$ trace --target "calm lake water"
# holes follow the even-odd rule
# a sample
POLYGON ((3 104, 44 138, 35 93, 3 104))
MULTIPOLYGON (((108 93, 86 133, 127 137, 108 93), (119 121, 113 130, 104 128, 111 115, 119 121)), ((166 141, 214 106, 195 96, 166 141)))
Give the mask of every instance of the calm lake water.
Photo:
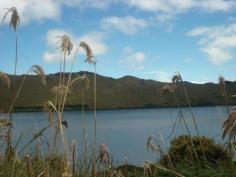
MULTIPOLYGON (((159 131, 163 137, 166 149, 167 149, 171 138, 186 132, 179 123, 170 139, 170 136, 177 117, 179 110, 175 108, 161 108, 159 109, 142 109, 120 110, 103 110, 97 111, 97 143, 107 145, 115 163, 122 163, 126 158, 130 164, 131 163, 138 165, 142 164, 144 160, 158 160, 158 155, 147 151, 146 146, 147 138, 151 135, 159 136, 159 131)), ((221 128, 222 122, 226 116, 226 111, 225 107, 197 107, 191 109, 196 119, 200 134, 213 138, 218 142, 221 140, 222 129, 221 128)), ((23 147, 32 137, 35 132, 48 125, 47 117, 45 113, 39 112, 31 113, 16 113, 14 116, 14 142, 16 143, 22 133, 24 133, 24 137, 20 144, 19 148, 23 147)), ((82 114, 79 110, 72 112, 64 112, 64 119, 68 121, 67 135, 70 143, 74 138, 78 144, 78 151, 81 151, 82 143, 82 126, 83 128, 82 114)), ((90 143, 93 142, 93 111, 86 111, 85 114, 88 137, 90 143)), ((191 114, 188 108, 184 108, 183 111, 189 127, 193 135, 196 134, 193 124, 191 114)), ((40 140, 43 141, 52 142, 52 133, 48 129, 40 140)))

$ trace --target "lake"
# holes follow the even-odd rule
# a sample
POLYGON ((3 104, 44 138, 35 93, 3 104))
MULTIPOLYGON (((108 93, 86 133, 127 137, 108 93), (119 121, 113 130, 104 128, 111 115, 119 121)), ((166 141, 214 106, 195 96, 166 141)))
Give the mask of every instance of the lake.
MULTIPOLYGON (((140 109, 118 110, 101 110, 97 111, 97 144, 105 144, 108 146, 110 155, 113 157, 113 161, 117 164, 123 163, 125 159, 130 163, 138 165, 142 164, 144 160, 150 160, 154 161, 158 159, 158 155, 147 151, 146 145, 147 139, 150 135, 154 135, 159 138, 159 132, 163 137, 165 145, 164 145, 167 149, 170 142, 170 134, 172 138, 178 135, 186 133, 179 123, 175 131, 171 134, 172 130, 177 118, 179 110, 176 108, 158 108, 156 109, 140 109)), ((218 142, 221 141, 221 135, 222 131, 221 126, 223 121, 227 115, 225 107, 196 107, 191 109, 196 119, 200 134, 213 138, 218 142)), ((42 112, 28 112, 26 113, 14 113, 14 119, 13 140, 15 144, 23 132, 24 134, 24 138, 19 147, 23 147, 36 131, 48 125, 48 122, 46 114, 42 112)), ((68 121, 68 127, 66 130, 69 142, 75 139, 78 144, 78 151, 81 151, 82 141, 82 130, 83 124, 86 124, 89 142, 93 143, 93 111, 85 111, 85 122, 82 121, 82 113, 79 111, 64 112, 64 119, 68 121)), ((183 108, 184 115, 192 134, 196 134, 192 120, 191 113, 188 108, 183 108)), ((40 140, 43 141, 52 142, 52 134, 49 129, 40 140)))

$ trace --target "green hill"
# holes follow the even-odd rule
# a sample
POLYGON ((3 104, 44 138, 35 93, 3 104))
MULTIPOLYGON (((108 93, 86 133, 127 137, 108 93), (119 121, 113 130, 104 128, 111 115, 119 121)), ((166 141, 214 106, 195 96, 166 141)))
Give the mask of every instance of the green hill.
MULTIPOLYGON (((130 76, 126 76, 118 79, 97 75, 97 109, 112 109, 135 108, 139 108, 143 107, 147 108, 156 107, 165 107, 176 106, 171 94, 161 95, 159 89, 166 84, 164 83, 152 80, 145 80, 130 76)), ((53 100, 53 96, 51 89, 59 83, 59 73, 47 75, 46 79, 47 83, 46 86, 42 85, 39 78, 33 75, 27 76, 22 90, 16 103, 16 108, 19 110, 41 109, 44 102, 48 100, 53 100)), ((207 106, 224 105, 224 101, 218 85, 213 83, 199 84, 195 84, 187 82, 183 82, 188 93, 192 106, 207 106)), ((81 93, 82 83, 78 82, 69 90, 71 91, 68 97, 66 104, 66 109, 79 109, 81 106, 81 93)), ((0 106, 0 111, 7 111, 12 100, 12 90, 8 88, 1 83, 0 86, 0 95, 1 99, 0 106)), ((73 73, 73 77, 86 73, 90 80, 90 88, 85 93, 85 103, 87 108, 93 108, 93 73, 85 72, 80 72, 78 73, 73 73)), ((236 82, 230 82, 226 81, 226 87, 229 97, 229 104, 234 105, 236 104, 236 99, 231 98, 231 95, 236 94, 236 82)), ((11 81, 15 83, 14 93, 17 90, 24 76, 23 75, 15 76, 9 75, 11 81)), ((187 106, 187 102, 184 96, 183 90, 180 85, 177 91, 177 96, 182 106, 187 106)))

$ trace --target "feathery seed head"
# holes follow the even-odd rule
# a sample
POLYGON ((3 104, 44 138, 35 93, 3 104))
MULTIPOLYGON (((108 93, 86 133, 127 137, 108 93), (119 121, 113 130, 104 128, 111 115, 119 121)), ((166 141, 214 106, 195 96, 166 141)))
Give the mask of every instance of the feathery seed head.
POLYGON ((150 163, 149 164, 146 160, 143 165, 144 171, 145 173, 152 174, 152 172, 151 168, 150 163))
POLYGON ((65 55, 67 51, 67 55, 69 56, 73 48, 73 45, 71 41, 69 36, 64 34, 65 35, 60 36, 56 36, 61 40, 59 40, 60 44, 59 49, 61 49, 61 50, 64 54, 65 55))
POLYGON ((9 88, 10 88, 10 80, 8 76, 6 76, 8 75, 2 72, 0 72, 0 79, 3 83, 4 84, 9 88))
POLYGON ((77 76, 70 81, 69 87, 71 87, 76 83, 81 80, 83 80, 83 76, 78 76, 80 75, 77 76))
POLYGON ((158 147, 155 142, 155 137, 154 136, 150 136, 150 138, 149 136, 146 144, 148 152, 149 151, 154 151, 152 152, 158 151, 158 147))
POLYGON ((4 127, 12 125, 11 124, 9 120, 5 118, 0 118, 0 127, 4 127))
POLYGON ((52 90, 53 94, 58 95, 56 94, 60 95, 64 95, 66 92, 66 90, 69 95, 70 91, 69 88, 68 88, 64 85, 58 85, 60 86, 56 86, 51 89, 51 92, 52 90))
POLYGON ((225 79, 221 74, 218 78, 218 82, 221 89, 223 91, 225 87, 225 79))
POLYGON ((80 46, 85 50, 86 54, 86 58, 85 62, 88 62, 90 64, 96 64, 96 59, 94 58, 92 50, 88 44, 83 41, 81 43, 80 41, 80 46))
POLYGON ((46 101, 43 105, 43 111, 47 113, 48 117, 48 120, 51 126, 53 124, 54 114, 55 111, 53 103, 49 101, 46 101))
POLYGON ((89 89, 90 83, 90 81, 86 74, 82 75, 84 76, 79 76, 79 75, 75 77, 75 78, 70 81, 69 87, 73 86, 76 82, 81 81, 83 81, 83 87, 86 87, 84 88, 89 89))
POLYGON ((218 78, 218 80, 219 86, 223 96, 226 97, 227 96, 225 84, 225 79, 221 74, 218 78))
POLYGON ((182 80, 181 76, 178 72, 178 74, 174 75, 171 80, 172 81, 172 85, 173 84, 177 83, 182 80))
POLYGON ((234 107, 234 109, 229 113, 228 117, 223 123, 222 129, 223 128, 224 130, 223 131, 222 138, 224 139, 227 135, 232 136, 236 135, 236 107, 234 107))
POLYGON ((46 85, 46 75, 45 75, 43 70, 41 66, 37 65, 32 65, 29 71, 29 72, 33 72, 40 77, 43 84, 46 85))
POLYGON ((105 164, 109 162, 109 158, 108 149, 106 145, 105 144, 101 144, 99 148, 99 154, 98 158, 99 162, 105 164))
POLYGON ((2 23, 3 23, 8 14, 11 13, 10 28, 12 28, 14 31, 15 32, 17 28, 20 23, 20 18, 17 10, 16 7, 10 7, 12 8, 7 8, 8 11, 6 12, 3 18, 2 23))

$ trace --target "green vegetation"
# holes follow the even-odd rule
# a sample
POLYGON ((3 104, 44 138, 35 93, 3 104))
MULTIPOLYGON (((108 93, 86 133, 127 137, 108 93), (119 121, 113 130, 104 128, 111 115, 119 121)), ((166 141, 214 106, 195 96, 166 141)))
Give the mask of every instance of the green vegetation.
POLYGON ((164 155, 160 160, 161 165, 171 165, 178 166, 178 164, 186 164, 191 163, 189 164, 190 166, 193 161, 195 163, 199 161, 203 164, 206 162, 208 164, 215 165, 221 163, 221 162, 230 161, 230 157, 228 155, 226 151, 222 146, 215 144, 213 140, 203 136, 197 136, 191 137, 184 135, 186 136, 181 136, 174 139, 171 142, 170 148, 168 152, 168 156, 164 155), (193 144, 190 144, 192 140, 193 144), (201 145, 202 142, 202 147, 201 145))
MULTIPOLYGON (((112 109, 135 108, 169 107, 177 106, 171 94, 161 95, 160 90, 165 84, 157 81, 139 79, 134 77, 128 76, 118 79, 97 75, 97 109, 112 109)), ((56 74, 51 74, 46 76, 46 80, 47 84, 45 86, 40 83, 38 77, 33 75, 27 76, 21 92, 20 93, 16 103, 16 110, 42 110, 43 103, 49 99, 53 99, 53 93, 50 91, 59 83, 60 73, 56 74), (27 99, 29 98, 35 98, 33 99, 27 99)), ((225 105, 225 103, 220 90, 218 84, 209 83, 203 84, 195 84, 184 82, 191 101, 192 106, 208 106, 225 105)), ((66 101, 66 109, 74 109, 81 110, 82 102, 82 81, 78 81, 78 84, 74 84, 70 89, 70 92, 66 101)), ((85 107, 89 109, 93 109, 93 73, 84 72, 72 73, 72 79, 85 74, 87 75, 90 81, 90 88, 85 90, 85 107)), ((1 83, 0 88, 0 96, 2 101, 0 104, 0 110, 5 112, 11 103, 10 102, 11 91, 1 83)), ((228 101, 229 105, 236 105, 236 99, 229 96, 235 94, 236 86, 236 82, 226 82, 226 88, 228 92, 228 101)), ((182 89, 177 89, 175 94, 179 97, 179 101, 182 106, 187 106, 187 103, 184 98, 184 93, 182 89)), ((19 76, 9 76, 10 80, 15 82, 16 86, 14 92, 18 92, 16 91, 24 77, 24 75, 19 76)), ((68 80, 69 73, 65 76, 68 80)))

